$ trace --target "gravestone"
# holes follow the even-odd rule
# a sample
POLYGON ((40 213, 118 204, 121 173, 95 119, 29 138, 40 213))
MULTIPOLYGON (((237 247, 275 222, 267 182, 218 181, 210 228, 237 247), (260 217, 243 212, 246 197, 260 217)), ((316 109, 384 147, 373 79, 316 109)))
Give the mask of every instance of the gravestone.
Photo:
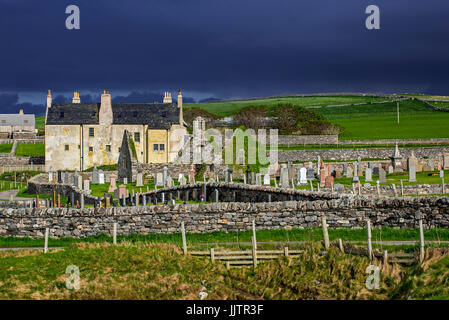
POLYGON ((49 183, 53 182, 53 176, 54 174, 52 170, 52 167, 49 168, 48 177, 49 177, 48 180, 49 183))
POLYGON ((98 183, 100 184, 104 184, 105 182, 105 175, 103 171, 104 170, 99 170, 98 175, 98 180, 99 178, 98 183))
POLYGON ((140 187, 143 186, 143 176, 142 172, 138 172, 136 178, 136 187, 140 187))
POLYGON ((372 180, 372 170, 371 168, 367 168, 365 172, 365 181, 367 182, 371 182, 372 180))
POLYGON ((293 166, 291 161, 288 161, 288 166, 287 164, 289 175, 289 181, 294 180, 295 178, 295 174, 293 166))
POLYGON ((326 175, 325 182, 325 188, 331 188, 334 182, 334 178, 330 175, 328 175, 327 177, 326 175))
POLYGON ((422 171, 426 172, 431 171, 432 171, 430 166, 428 164, 424 164, 422 167, 422 171))
POLYGON ((108 193, 112 193, 113 192, 117 189, 116 182, 117 176, 115 174, 111 174, 110 177, 110 183, 108 191, 108 193))
POLYGON ((57 173, 57 181, 58 183, 62 183, 62 174, 61 170, 58 170, 57 173))
POLYGON ((361 157, 359 156, 357 160, 357 172, 358 176, 362 176, 363 174, 361 162, 361 157))
POLYGON ((164 186, 163 174, 159 172, 159 173, 156 174, 156 186, 164 186))
POLYGON ((281 188, 289 188, 288 172, 288 168, 281 168, 281 173, 280 180, 281 188))
POLYGON ((183 174, 179 181, 180 185, 183 186, 187 184, 186 178, 183 174))
POLYGON ((352 182, 354 183, 359 182, 358 170, 357 163, 354 163, 354 169, 352 182))
POLYGON ((296 180, 299 185, 300 177, 300 171, 301 167, 297 166, 296 169, 296 180))
POLYGON ((321 163, 321 158, 318 154, 317 161, 317 176, 320 177, 321 163))
POLYGON ((190 166, 189 175, 189 182, 190 184, 194 184, 195 182, 195 166, 193 164, 190 166))
POLYGON ((307 169, 307 171, 306 176, 307 180, 314 180, 315 178, 314 174, 314 170, 312 166, 311 168, 310 165, 307 169))
POLYGON ((369 161, 368 164, 368 168, 373 169, 373 165, 372 161, 369 161))
POLYGON ((270 176, 268 173, 264 175, 263 182, 264 185, 270 185, 270 176))
POLYGON ((351 166, 348 166, 346 172, 346 178, 352 178, 353 176, 353 170, 351 166))
POLYGON ((374 175, 378 175, 379 173, 379 167, 374 167, 372 172, 373 174, 374 175))
POLYGON ((278 162, 277 161, 274 165, 274 175, 275 177, 279 177, 280 176, 280 172, 281 168, 278 162))
POLYGON ((341 173, 345 176, 346 176, 347 170, 347 166, 348 168, 346 160, 343 165, 343 173, 341 173))
POLYGON ((113 192, 114 194, 114 200, 120 200, 119 191, 119 190, 117 187, 116 190, 115 188, 113 192))
POLYGON ((446 170, 444 169, 449 169, 449 153, 444 153, 443 158, 443 169, 446 170))
POLYGON ((121 185, 120 185, 118 189, 119 191, 119 193, 118 194, 120 199, 123 199, 123 197, 127 198, 129 195, 129 193, 126 187, 127 186, 123 184, 121 185))
POLYGON ((407 181, 412 182, 416 182, 416 167, 413 165, 412 164, 409 168, 409 180, 407 181))
POLYGON ((90 191, 90 181, 88 180, 84 180, 83 190, 86 191, 90 191))
POLYGON ((303 167, 300 170, 300 176, 299 183, 302 184, 306 184, 308 183, 307 178, 307 169, 303 167))
POLYGON ((172 176, 168 176, 166 180, 166 187, 170 188, 173 187, 174 183, 172 178, 170 177, 172 176))
POLYGON ((97 166, 98 165, 94 164, 94 168, 92 174, 92 183, 94 184, 98 184, 99 182, 99 172, 97 168, 97 166))
POLYGON ((394 172, 393 166, 391 164, 388 168, 388 173, 391 174, 394 172))
POLYGON ((105 183, 110 183, 110 175, 108 174, 104 174, 104 179, 105 183))
POLYGON ((166 166, 164 166, 163 171, 163 182, 164 188, 167 184, 168 172, 168 167, 166 166))
POLYGON ((138 162, 135 156, 136 153, 135 146, 130 144, 129 142, 131 139, 129 132, 126 130, 124 130, 119 156, 117 164, 118 172, 118 176, 117 180, 124 183, 124 180, 126 177, 128 182, 133 182, 133 176, 137 170, 137 166, 138 162))
POLYGON ((411 152, 411 156, 408 158, 407 165, 407 169, 409 170, 411 166, 414 166, 415 168, 415 170, 418 166, 418 159, 415 157, 413 149, 411 152))
POLYGON ((72 184, 73 186, 77 186, 78 182, 78 177, 79 175, 77 170, 77 168, 72 176, 72 184))
POLYGON ((440 176, 439 174, 440 178, 444 178, 444 171, 442 170, 440 170, 440 176))
POLYGON ((386 183, 386 172, 381 166, 379 169, 379 183, 384 184, 386 183))
POLYGON ((238 164, 241 165, 245 165, 245 152, 242 148, 240 151, 239 149, 238 156, 238 164))
POLYGON ((66 170, 63 174, 63 184, 69 184, 69 174, 66 170))
POLYGON ((80 174, 78 177, 77 186, 78 189, 82 189, 83 187, 83 178, 80 174))

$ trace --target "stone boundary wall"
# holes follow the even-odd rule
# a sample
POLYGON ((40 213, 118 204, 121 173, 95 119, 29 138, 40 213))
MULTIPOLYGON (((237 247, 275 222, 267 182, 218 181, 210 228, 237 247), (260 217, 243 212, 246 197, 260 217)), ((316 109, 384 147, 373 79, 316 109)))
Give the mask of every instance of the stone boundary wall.
POLYGON ((428 102, 428 101, 417 98, 413 98, 421 102, 428 107, 433 110, 438 111, 445 112, 449 112, 449 108, 444 108, 435 106, 428 102))
POLYGON ((40 138, 35 138, 17 139, 0 139, 0 144, 4 144, 6 143, 11 144, 15 142, 20 143, 31 144, 40 143, 44 143, 45 141, 44 137, 38 137, 40 138))
POLYGON ((449 138, 432 138, 430 139, 389 139, 367 140, 341 140, 337 143, 342 145, 365 144, 386 144, 393 145, 398 142, 398 145, 401 149, 401 144, 449 144, 449 138))
MULTIPOLYGON (((394 148, 362 148, 358 149, 342 149, 320 150, 278 150, 278 162, 299 161, 305 161, 316 160, 319 155, 322 160, 352 160, 356 159, 360 156, 362 158, 387 159, 393 155, 394 148)), ((405 159, 410 156, 412 150, 417 158, 437 159, 442 160, 442 154, 449 152, 449 147, 426 147, 422 148, 400 148, 400 152, 403 158, 405 159)))
POLYGON ((414 228, 418 226, 418 219, 423 219, 424 228, 442 227, 449 228, 449 198, 429 197, 391 199, 372 199, 365 197, 348 196, 340 199, 297 202, 293 201, 265 203, 225 203, 160 206, 132 207, 124 208, 63 209, 33 209, 29 208, 15 209, 0 209, 0 236, 21 236, 42 237, 45 229, 50 227, 50 237, 80 237, 96 235, 100 233, 111 234, 114 222, 118 222, 118 234, 180 233, 180 222, 184 221, 187 233, 198 233, 218 231, 243 231, 251 229, 252 220, 255 219, 257 230, 299 227, 305 228, 320 227, 320 218, 324 215, 330 228, 344 227, 349 228, 365 228, 367 218, 372 222, 373 227, 414 228))
POLYGON ((339 143, 338 139, 338 135, 278 135, 278 143, 279 145, 310 144, 337 144, 339 143))

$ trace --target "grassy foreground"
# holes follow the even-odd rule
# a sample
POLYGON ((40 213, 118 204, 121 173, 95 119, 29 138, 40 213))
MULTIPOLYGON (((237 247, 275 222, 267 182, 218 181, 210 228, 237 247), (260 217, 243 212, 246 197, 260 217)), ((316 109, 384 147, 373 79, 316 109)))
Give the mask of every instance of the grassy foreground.
MULTIPOLYGON (((316 228, 304 229, 294 228, 290 230, 281 229, 263 230, 257 230, 257 241, 276 241, 288 243, 294 241, 322 241, 323 237, 322 228, 316 228)), ((240 243, 251 243, 252 231, 234 232, 187 233, 186 239, 189 247, 204 244, 211 246, 227 242, 240 243)), ((124 236, 120 235, 117 237, 118 241, 123 241, 131 243, 167 243, 182 246, 182 238, 180 233, 164 234, 159 234, 153 233, 144 235, 134 234, 124 236)), ((372 241, 390 241, 413 240, 417 241, 419 238, 419 229, 396 229, 386 227, 379 229, 372 229, 372 241)), ((49 239, 49 247, 55 247, 68 246, 78 243, 112 243, 112 237, 103 233, 95 236, 80 238, 67 238, 49 239)), ((340 238, 344 241, 366 241, 366 229, 330 228, 328 231, 331 242, 340 238)), ((15 237, 0 237, 0 248, 29 247, 43 247, 44 242, 43 238, 15 237)), ((426 241, 449 241, 449 229, 434 228, 424 230, 424 234, 426 241)))
POLYGON ((333 247, 326 254, 320 245, 310 245, 298 259, 281 257, 276 260, 259 264, 258 269, 246 268, 226 270, 222 263, 213 263, 207 258, 184 256, 176 245, 156 244, 139 245, 123 244, 116 246, 108 244, 75 245, 67 249, 44 254, 30 251, 0 253, 2 268, 0 268, 0 299, 196 299, 203 286, 208 294, 207 299, 423 299, 449 299, 448 275, 449 257, 446 252, 435 255, 424 266, 405 269, 396 265, 383 267, 377 263, 382 269, 379 290, 366 290, 365 283, 367 278, 366 269, 370 263, 367 258, 343 254, 333 247), (66 288, 66 281, 69 276, 66 272, 68 266, 75 266, 79 268, 79 280, 80 286, 78 290, 70 290, 66 288))

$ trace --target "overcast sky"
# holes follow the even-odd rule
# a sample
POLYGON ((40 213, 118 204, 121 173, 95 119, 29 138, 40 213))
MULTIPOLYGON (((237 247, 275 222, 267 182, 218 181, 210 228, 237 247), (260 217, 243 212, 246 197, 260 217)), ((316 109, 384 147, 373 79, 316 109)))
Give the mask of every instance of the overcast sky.
POLYGON ((199 100, 211 97, 223 99, 265 96, 294 93, 339 92, 416 92, 449 95, 449 0, 373 0, 312 0, 129 0, 123 1, 101 0, 66 1, 62 0, 0 0, 0 33, 2 45, 0 55, 0 112, 14 111, 23 106, 27 112, 41 113, 47 90, 51 89, 58 102, 70 99, 74 90, 80 91, 82 101, 96 100, 103 89, 109 89, 116 101, 147 101, 162 100, 162 91, 171 90, 175 96, 178 89, 183 89, 184 96, 199 100), (365 8, 373 3, 380 8, 380 30, 366 30, 365 25, 365 8), (80 30, 67 30, 65 26, 67 6, 73 4, 80 7, 80 30))

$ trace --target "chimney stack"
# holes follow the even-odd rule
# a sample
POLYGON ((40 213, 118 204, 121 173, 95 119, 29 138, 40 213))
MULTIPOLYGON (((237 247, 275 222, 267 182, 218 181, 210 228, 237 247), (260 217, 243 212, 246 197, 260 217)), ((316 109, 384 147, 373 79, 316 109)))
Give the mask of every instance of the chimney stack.
POLYGON ((103 94, 101 96, 101 103, 99 113, 99 124, 102 125, 108 125, 112 124, 113 120, 112 104, 111 99, 111 95, 109 94, 109 90, 104 90, 103 94))
POLYGON ((73 103, 76 104, 74 103, 78 104, 80 103, 80 99, 79 92, 76 92, 75 90, 74 94, 74 98, 73 96, 72 103, 73 103))
POLYGON ((172 103, 172 101, 171 92, 164 92, 164 96, 163 103, 172 103))
POLYGON ((50 108, 52 103, 52 101, 51 90, 48 90, 47 101, 47 108, 50 108))
POLYGON ((23 109, 20 109, 19 112, 19 114, 23 115, 23 109))
POLYGON ((177 104, 179 109, 180 109, 179 114, 179 124, 182 126, 184 126, 183 113, 183 105, 182 94, 181 90, 179 90, 178 95, 178 100, 177 104))

